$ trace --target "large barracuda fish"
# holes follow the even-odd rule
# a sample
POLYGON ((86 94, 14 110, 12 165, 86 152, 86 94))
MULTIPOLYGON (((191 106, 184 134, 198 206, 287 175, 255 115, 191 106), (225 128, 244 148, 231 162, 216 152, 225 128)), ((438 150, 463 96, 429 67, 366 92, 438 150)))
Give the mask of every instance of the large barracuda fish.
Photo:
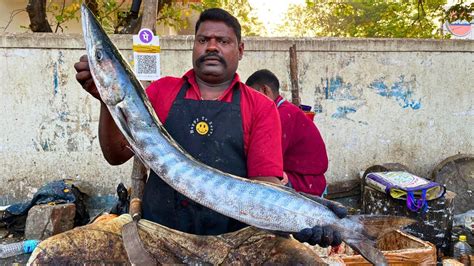
POLYGON ((374 247, 374 236, 385 228, 409 224, 408 219, 389 217, 351 216, 340 219, 328 208, 311 197, 300 194, 291 189, 242 178, 217 170, 199 162, 188 154, 167 132, 159 120, 142 87, 129 66, 90 11, 86 6, 82 4, 82 23, 91 74, 98 89, 102 100, 107 106, 115 122, 129 143, 135 154, 167 183, 176 190, 191 199, 220 213, 261 229, 284 232, 297 232, 317 225, 328 226, 340 232, 344 242, 359 252, 372 263, 379 265, 387 264, 386 260, 381 252, 374 247), (379 225, 370 230, 363 224, 379 225))

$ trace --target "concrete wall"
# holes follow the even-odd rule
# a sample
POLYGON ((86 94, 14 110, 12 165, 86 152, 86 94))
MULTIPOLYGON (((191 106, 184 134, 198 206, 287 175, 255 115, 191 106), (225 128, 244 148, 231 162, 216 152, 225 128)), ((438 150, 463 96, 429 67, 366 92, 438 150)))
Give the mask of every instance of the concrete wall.
MULTIPOLYGON (((299 80, 303 104, 311 105, 318 111, 315 120, 326 142, 330 159, 330 166, 327 175, 330 182, 358 178, 359 172, 376 163, 395 162, 403 163, 420 175, 428 175, 433 167, 446 157, 459 153, 473 153, 474 135, 474 41, 456 40, 317 39, 245 39, 246 50, 238 72, 244 81, 257 68, 269 68, 281 78, 283 94, 289 98, 289 47, 295 42, 298 50, 299 80)), ((0 35, 0 204, 31 195, 45 182, 61 178, 72 178, 88 183, 97 195, 112 194, 119 181, 128 181, 131 170, 131 163, 120 166, 109 166, 102 157, 97 138, 98 103, 84 92, 76 81, 73 65, 84 51, 82 36, 76 35, 32 34, 0 35)), ((191 67, 191 52, 193 37, 162 37, 162 75, 181 75, 191 67)), ((115 36, 114 41, 130 59, 130 36, 115 36)))

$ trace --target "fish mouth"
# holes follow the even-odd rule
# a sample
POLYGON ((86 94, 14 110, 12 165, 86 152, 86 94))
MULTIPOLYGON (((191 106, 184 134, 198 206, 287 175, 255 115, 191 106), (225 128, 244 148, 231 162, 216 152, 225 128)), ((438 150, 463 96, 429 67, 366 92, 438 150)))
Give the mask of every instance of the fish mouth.
POLYGON ((102 27, 93 14, 85 4, 81 5, 82 26, 90 70, 92 76, 102 100, 107 106, 114 106, 124 101, 127 93, 118 86, 113 86, 120 77, 118 76, 122 74, 114 63, 119 64, 120 53, 112 44, 102 27))
POLYGON ((82 27, 83 33, 86 46, 86 49, 93 46, 93 42, 92 33, 93 30, 92 25, 94 23, 91 19, 91 15, 89 10, 88 9, 85 4, 81 4, 82 27))

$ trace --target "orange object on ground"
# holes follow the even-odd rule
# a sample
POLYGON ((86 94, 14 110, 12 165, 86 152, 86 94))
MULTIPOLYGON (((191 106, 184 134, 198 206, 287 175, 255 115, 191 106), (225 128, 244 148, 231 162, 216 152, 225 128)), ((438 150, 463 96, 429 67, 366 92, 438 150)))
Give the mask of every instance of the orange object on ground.
POLYGON ((315 116, 315 112, 309 111, 304 111, 305 115, 312 121, 313 121, 315 116))
POLYGON ((93 222, 94 224, 97 223, 106 222, 115 218, 119 216, 115 214, 104 214, 96 218, 93 222))

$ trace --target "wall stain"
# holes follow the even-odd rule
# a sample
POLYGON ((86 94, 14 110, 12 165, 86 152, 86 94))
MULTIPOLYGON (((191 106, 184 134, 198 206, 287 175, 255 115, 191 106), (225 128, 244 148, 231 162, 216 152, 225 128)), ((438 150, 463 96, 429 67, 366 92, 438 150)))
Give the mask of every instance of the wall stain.
POLYGON ((338 76, 334 77, 336 78, 326 79, 325 94, 326 99, 335 100, 355 100, 359 98, 360 94, 354 87, 351 83, 347 83, 343 81, 342 77, 338 76))
POLYGON ((55 62, 53 68, 54 69, 53 72, 53 80, 54 90, 54 94, 55 96, 58 92, 59 88, 59 84, 58 69, 57 62, 55 62))
POLYGON ((53 81, 54 91, 54 95, 57 95, 59 91, 59 85, 60 79, 63 86, 65 82, 66 79, 67 81, 67 75, 61 75, 60 77, 60 72, 59 67, 63 65, 64 63, 63 56, 64 58, 64 56, 61 50, 58 53, 58 57, 57 61, 53 63, 53 81))
MULTIPOLYGON (((322 104, 325 98, 324 93, 324 86, 317 86, 317 84, 314 88, 314 102, 313 111, 316 113, 321 113, 323 112, 323 108, 322 104)), ((323 81, 325 80, 321 79, 321 83, 325 82, 323 81)))
MULTIPOLYGON (((322 112, 322 102, 325 100, 335 101, 341 104, 331 116, 332 118, 352 120, 347 116, 349 114, 357 112, 357 109, 365 105, 366 102, 363 96, 361 87, 348 82, 345 82, 341 76, 334 76, 336 77, 321 79, 321 85, 315 87, 315 95, 316 101, 315 108, 315 112, 322 112)), ((367 123, 363 121, 357 121, 360 123, 366 125, 367 123)))
POLYGON ((471 110, 467 110, 463 112, 459 112, 453 113, 453 115, 458 116, 474 116, 474 109, 469 109, 471 110))
POLYGON ((348 106, 340 106, 342 107, 337 107, 337 108, 336 112, 332 114, 332 117, 335 118, 349 119, 347 116, 347 114, 352 113, 354 113, 358 110, 354 107, 348 106))
POLYGON ((341 59, 341 63, 340 64, 341 68, 347 67, 352 64, 355 63, 355 56, 349 56, 347 57, 348 58, 344 57, 341 59))
POLYGON ((53 86, 54 92, 52 96, 49 100, 50 111, 43 115, 38 131, 37 137, 32 140, 34 146, 37 151, 52 152, 64 150, 68 152, 73 152, 86 150, 91 151, 93 146, 93 142, 97 139, 97 135, 92 128, 92 119, 89 113, 79 109, 88 106, 87 102, 82 106, 76 106, 70 107, 66 93, 68 86, 67 82, 69 78, 65 69, 70 67, 64 65, 63 53, 59 50, 57 60, 47 65, 51 68, 53 77, 53 86))
POLYGON ((405 76, 401 74, 400 80, 395 82, 390 86, 386 85, 384 78, 377 79, 371 83, 369 88, 373 89, 379 95, 390 99, 394 99, 403 109, 408 108, 415 110, 421 109, 421 103, 420 99, 415 99, 413 89, 414 85, 415 87, 416 77, 409 81, 405 81, 405 76))

